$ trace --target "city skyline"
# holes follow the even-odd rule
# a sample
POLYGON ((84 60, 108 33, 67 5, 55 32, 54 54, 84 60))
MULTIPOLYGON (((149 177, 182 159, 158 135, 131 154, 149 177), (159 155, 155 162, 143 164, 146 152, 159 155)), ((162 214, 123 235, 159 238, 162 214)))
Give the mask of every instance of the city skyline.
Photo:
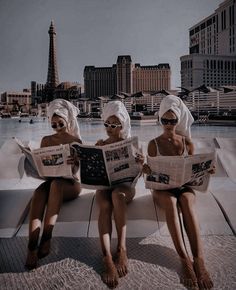
POLYGON ((133 62, 145 65, 155 65, 161 63, 169 63, 171 67, 171 88, 174 89, 180 85, 180 56, 188 54, 188 29, 215 11, 222 0, 179 0, 177 5, 175 1, 167 0, 156 1, 152 0, 122 0, 118 1, 96 0, 83 1, 69 0, 34 1, 26 0, 0 0, 0 35, 1 39, 0 54, 0 93, 7 91, 19 91, 30 86, 30 81, 36 81, 40 83, 46 83, 48 63, 48 47, 49 41, 48 30, 52 19, 55 24, 56 32, 57 54, 59 81, 74 81, 83 83, 83 70, 85 66, 92 65, 103 67, 113 64, 118 55, 131 55, 133 62))

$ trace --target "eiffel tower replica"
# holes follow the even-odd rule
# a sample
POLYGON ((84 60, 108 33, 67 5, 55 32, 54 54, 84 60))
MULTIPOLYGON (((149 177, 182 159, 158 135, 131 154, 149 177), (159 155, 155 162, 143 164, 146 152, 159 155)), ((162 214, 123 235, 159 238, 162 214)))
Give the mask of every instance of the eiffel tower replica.
POLYGON ((59 83, 59 79, 58 74, 56 56, 56 36, 55 27, 53 21, 51 21, 51 24, 48 32, 50 40, 49 45, 49 51, 48 68, 47 81, 45 85, 44 96, 44 98, 45 102, 49 102, 53 100, 55 97, 55 90, 59 83))

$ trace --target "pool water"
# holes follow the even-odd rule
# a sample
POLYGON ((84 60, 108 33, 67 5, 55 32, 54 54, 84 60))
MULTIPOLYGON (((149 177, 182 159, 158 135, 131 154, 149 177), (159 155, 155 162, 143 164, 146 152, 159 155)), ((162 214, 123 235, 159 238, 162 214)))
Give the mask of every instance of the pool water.
MULTIPOLYGON (((40 141, 43 136, 52 134, 53 132, 47 119, 34 119, 34 123, 30 123, 29 120, 23 120, 19 123, 19 119, 0 119, 0 146, 7 140, 13 138, 11 137, 16 137, 22 140, 28 141, 29 140, 40 141)), ((192 137, 195 138, 205 137, 209 138, 218 137, 228 138, 232 137, 236 137, 236 127, 219 126, 197 125, 192 125, 192 137)), ((91 120, 83 119, 79 120, 81 135, 84 142, 95 143, 99 139, 107 138, 106 137, 105 131, 102 120, 91 120)), ((141 142, 147 142, 157 136, 161 134, 162 130, 161 126, 155 123, 151 124, 144 124, 138 125, 131 122, 132 128, 132 136, 138 136, 141 142)))

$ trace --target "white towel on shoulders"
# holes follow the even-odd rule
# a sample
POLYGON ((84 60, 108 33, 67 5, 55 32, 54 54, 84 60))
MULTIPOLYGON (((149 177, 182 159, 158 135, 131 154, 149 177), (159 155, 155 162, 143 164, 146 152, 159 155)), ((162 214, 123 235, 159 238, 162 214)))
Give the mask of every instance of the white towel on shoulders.
POLYGON ((78 125, 77 117, 80 111, 79 109, 70 102, 66 100, 62 99, 56 99, 49 103, 49 104, 47 112, 48 116, 51 122, 52 115, 55 114, 61 117, 66 121, 68 126, 68 130, 70 134, 81 139, 80 132, 79 123, 78 125))
POLYGON ((110 101, 105 105, 103 109, 102 116, 103 121, 105 121, 111 116, 115 116, 119 119, 122 126, 121 135, 121 137, 125 139, 131 137, 131 130, 130 117, 124 105, 121 101, 110 101))
POLYGON ((176 127, 176 132, 181 135, 191 138, 191 132, 190 128, 192 124, 194 121, 194 119, 191 113, 187 107, 180 98, 174 95, 166 95, 162 100, 160 104, 159 115, 160 120, 162 116, 169 110, 173 111, 176 115, 178 119, 178 123, 176 127))

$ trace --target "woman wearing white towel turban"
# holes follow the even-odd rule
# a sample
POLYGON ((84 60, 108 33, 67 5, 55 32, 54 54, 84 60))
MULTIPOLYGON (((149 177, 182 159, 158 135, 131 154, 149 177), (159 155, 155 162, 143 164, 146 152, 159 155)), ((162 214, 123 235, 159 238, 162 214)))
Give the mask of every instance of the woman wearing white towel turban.
MULTIPOLYGON (((176 250, 181 260, 184 277, 182 281, 186 286, 192 289, 209 289, 213 287, 213 283, 204 265, 203 252, 198 223, 193 207, 195 202, 195 195, 192 189, 185 186, 168 190, 153 190, 152 193, 155 201, 160 207, 164 209, 166 216, 166 221, 176 250), (181 230, 178 217, 178 206, 181 210, 185 228, 190 244, 193 256, 193 263, 185 249, 181 234, 181 230)), ((191 141, 191 136, 190 127, 193 122, 193 118, 189 110, 179 97, 172 95, 168 95, 161 101, 159 113, 159 121, 163 127, 163 133, 149 142, 148 147, 148 155, 152 157, 160 155, 168 156, 183 155, 192 155, 194 152, 194 147, 191 141)), ((143 167, 143 172, 147 174, 151 174, 151 170, 146 163, 143 167)))
POLYGON ((191 126, 194 121, 194 120, 188 108, 187 107, 179 97, 172 95, 166 95, 161 102, 159 110, 159 116, 160 122, 161 124, 161 119, 164 114, 168 111, 170 110, 175 113, 176 116, 178 120, 178 122, 175 127, 176 133, 186 137, 191 138, 191 126))
POLYGON ((102 113, 102 117, 103 121, 105 121, 111 116, 116 116, 119 120, 122 126, 120 132, 120 136, 124 139, 131 137, 131 129, 130 118, 128 113, 123 103, 119 101, 111 101, 113 102, 109 102, 104 108, 102 113))
MULTIPOLYGON (((121 184, 117 187, 106 190, 96 190, 96 198, 99 208, 98 226, 101 245, 104 258, 103 259, 105 270, 102 276, 103 281, 110 287, 113 288, 118 285, 118 276, 121 277, 127 275, 127 262, 128 260, 126 252, 126 204, 132 201, 135 194, 135 188, 121 184), (110 244, 112 231, 112 212, 113 212, 117 233, 118 242, 115 263, 113 261, 110 244)), ((96 145, 101 146, 121 141, 131 136, 130 117, 123 103, 119 101, 111 101, 104 106, 102 117, 108 138, 105 140, 101 140, 97 141, 96 145)), ((136 161, 142 164, 143 160, 141 155, 138 155, 136 161)))
POLYGON ((70 102, 66 100, 62 99, 55 99, 54 101, 50 102, 47 111, 47 113, 50 121, 55 113, 57 115, 59 116, 65 120, 67 124, 68 133, 78 138, 79 139, 81 139, 79 125, 77 119, 77 117, 80 112, 80 110, 70 102))
MULTIPOLYGON (((31 202, 29 228, 29 233, 28 252, 25 266, 29 269, 37 268, 38 260, 48 255, 50 251, 50 245, 53 229, 57 219, 61 206, 62 202, 77 198, 80 192, 80 184, 77 179, 49 178, 39 186, 35 191, 31 202), (44 217, 43 233, 38 247, 38 244, 43 218, 44 217)), ((73 142, 81 142, 79 127, 76 117, 80 111, 74 105, 67 101, 62 99, 55 99, 48 105, 48 115, 51 123, 51 127, 55 130, 55 134, 43 137, 41 141, 40 147, 56 146, 62 144, 69 144, 73 142)), ((79 165, 78 161, 71 157, 67 161, 72 167, 72 173, 76 173, 79 165)))

